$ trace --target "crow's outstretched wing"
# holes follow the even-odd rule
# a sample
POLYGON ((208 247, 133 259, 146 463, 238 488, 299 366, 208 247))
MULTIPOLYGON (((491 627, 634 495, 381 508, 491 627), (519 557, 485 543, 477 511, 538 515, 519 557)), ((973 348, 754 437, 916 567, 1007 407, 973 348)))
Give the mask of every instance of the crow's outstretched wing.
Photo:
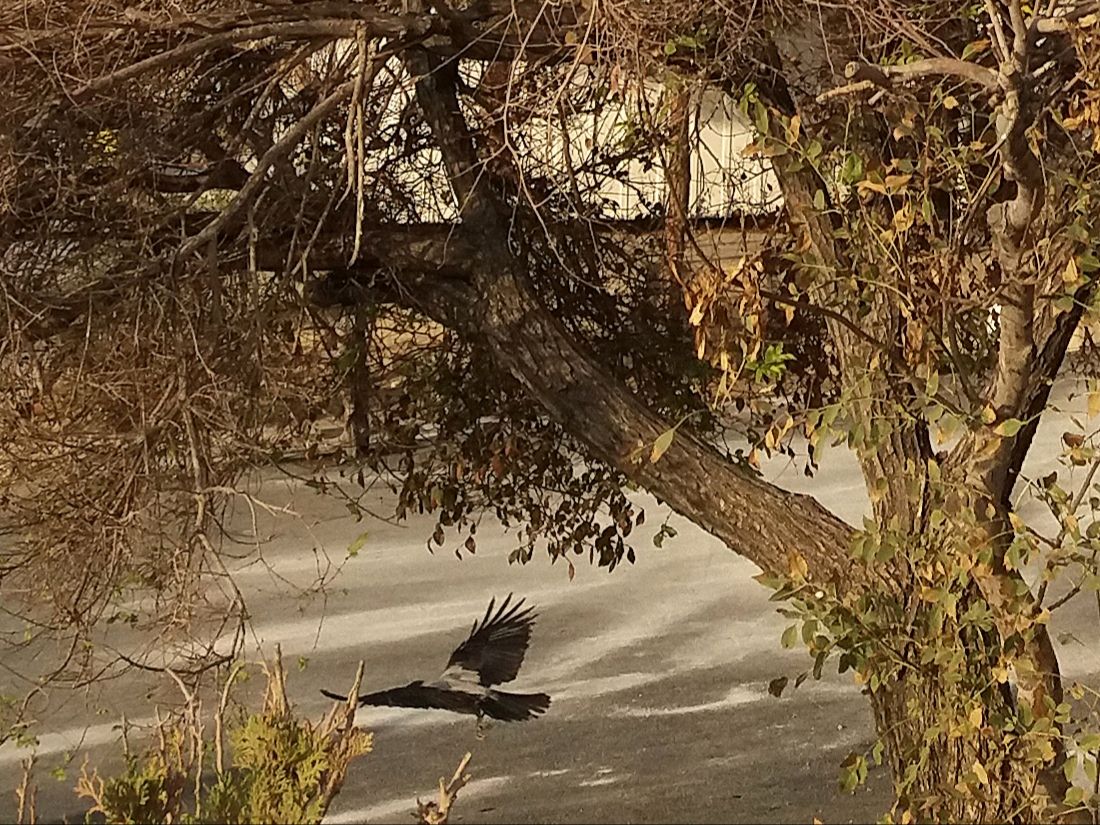
POLYGON ((524 603, 523 599, 510 606, 512 595, 508 595, 494 615, 495 599, 491 602, 481 623, 475 622, 469 636, 453 653, 447 665, 448 671, 456 667, 476 674, 481 685, 489 686, 511 681, 516 678, 529 643, 531 632, 536 616, 533 608, 521 609, 524 603))
MULTIPOLYGON (((357 702, 361 706, 386 706, 425 709, 443 709, 460 713, 476 714, 478 697, 472 694, 414 682, 402 687, 360 695, 357 702)), ((323 694, 329 698, 345 702, 346 697, 322 689, 323 694)))

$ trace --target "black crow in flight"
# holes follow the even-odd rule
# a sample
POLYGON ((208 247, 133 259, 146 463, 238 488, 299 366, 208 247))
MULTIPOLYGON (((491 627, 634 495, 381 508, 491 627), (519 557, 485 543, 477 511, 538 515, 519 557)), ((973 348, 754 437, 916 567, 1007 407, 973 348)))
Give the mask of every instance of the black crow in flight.
MULTIPOLYGON (((527 694, 504 692, 492 687, 515 679, 527 649, 536 615, 533 607, 522 610, 523 599, 509 607, 512 597, 510 593, 494 615, 495 600, 492 600, 481 623, 475 621, 469 637, 456 648, 440 678, 427 683, 418 680, 402 687, 359 695, 358 705, 441 709, 477 716, 479 721, 485 716, 502 721, 525 721, 536 717, 548 710, 551 700, 546 693, 527 694)), ((323 696, 339 701, 346 701, 347 697, 322 689, 323 696)))

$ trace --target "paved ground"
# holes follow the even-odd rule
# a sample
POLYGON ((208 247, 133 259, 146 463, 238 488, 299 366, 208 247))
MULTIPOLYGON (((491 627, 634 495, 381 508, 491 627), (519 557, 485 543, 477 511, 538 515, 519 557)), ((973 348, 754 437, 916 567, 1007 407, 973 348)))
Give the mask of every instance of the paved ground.
MULTIPOLYGON (((521 568, 506 564, 510 541, 487 523, 479 530, 478 555, 458 561, 453 554, 425 552, 426 521, 356 523, 342 506, 298 484, 266 483, 262 496, 299 514, 260 518, 264 561, 236 574, 253 614, 251 650, 280 642, 291 671, 289 693, 301 711, 318 716, 328 705, 317 689, 347 687, 360 657, 366 661, 365 688, 378 688, 434 675, 491 597, 514 591, 540 607, 540 619, 516 690, 546 690, 555 703, 544 719, 520 725, 496 725, 478 742, 472 720, 440 712, 370 709, 358 718, 376 732, 375 752, 355 766, 329 820, 333 823, 407 821, 417 795, 425 796, 469 749, 474 780, 463 795, 455 822, 704 822, 873 821, 888 802, 888 780, 878 772, 855 797, 836 791, 837 764, 851 750, 869 747, 874 739, 866 702, 849 680, 834 674, 775 700, 765 692, 768 679, 805 670, 808 660, 777 645, 785 623, 767 601, 768 593, 750 578, 757 570, 685 521, 672 520, 680 534, 659 550, 640 536, 638 563, 611 573, 580 565, 571 583, 564 567, 541 560, 521 568), (328 564, 344 562, 347 547, 366 529, 366 541, 320 597, 297 597, 292 591, 313 581, 328 564), (299 656, 307 660, 301 673, 292 666, 299 656)), ((40 805, 46 820, 80 819, 70 788, 83 752, 99 763, 117 750, 117 720, 150 713, 146 695, 172 696, 158 676, 130 675, 86 693, 55 696, 39 730, 42 771, 40 805), (62 781, 46 774, 71 751, 77 754, 62 781)), ((779 463, 767 469, 780 483, 815 493, 845 518, 856 522, 867 504, 851 457, 836 451, 814 481, 779 463)), ((1061 650, 1067 676, 1100 674, 1095 606, 1082 600, 1056 619, 1057 629, 1073 629, 1093 646, 1071 644, 1061 650)), ((1055 420, 1041 432, 1033 473, 1052 463, 1061 429, 1055 420)), ((0 750, 0 787, 14 787, 21 752, 8 746, 0 750)), ((108 641, 125 649, 137 642, 124 629, 113 629, 108 641)), ((14 667, 35 670, 51 660, 47 650, 36 660, 11 660, 14 667)), ((660 510, 650 499, 646 528, 657 528, 660 510)), ((11 795, 0 798, 0 821, 12 818, 11 795)), ((240 525, 251 520, 242 508, 240 525)))

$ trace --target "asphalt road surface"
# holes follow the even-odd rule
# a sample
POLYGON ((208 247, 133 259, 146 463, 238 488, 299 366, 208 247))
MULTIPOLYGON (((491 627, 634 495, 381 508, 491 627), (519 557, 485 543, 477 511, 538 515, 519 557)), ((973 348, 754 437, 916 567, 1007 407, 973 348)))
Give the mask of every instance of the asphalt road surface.
MULTIPOLYGON (((460 796, 453 822, 811 822, 874 821, 889 802, 889 781, 882 771, 873 771, 867 786, 851 796, 837 791, 838 764, 850 751, 868 749, 875 740, 867 702, 847 675, 830 674, 775 699, 766 692, 769 679, 806 670, 806 654, 779 648, 779 636, 787 624, 752 577, 758 570, 688 522, 672 517, 678 535, 658 550, 648 540, 665 511, 639 493, 647 512, 636 564, 608 572, 581 564, 569 582, 566 565, 537 558, 525 567, 506 563, 514 541, 487 518, 479 529, 477 554, 457 560, 452 552, 426 552, 429 520, 356 522, 342 505, 301 484, 268 478, 256 496, 289 512, 273 513, 239 504, 235 519, 241 532, 259 527, 263 560, 234 566, 252 616, 247 652, 252 658, 280 643, 290 672, 288 692, 298 710, 316 718, 329 707, 318 688, 347 689, 359 658, 366 661, 366 691, 435 676, 492 597, 515 592, 540 608, 532 644, 514 689, 549 692, 554 703, 545 717, 525 724, 496 724, 478 741, 473 719, 435 711, 363 709, 357 721, 375 732, 375 751, 355 764, 327 822, 408 822, 417 796, 426 798, 469 750, 473 780, 460 796), (303 592, 322 578, 328 579, 322 594, 303 592), (348 548, 366 532, 357 555, 348 559, 348 548)), ((118 720, 143 721, 152 712, 148 697, 172 702, 174 687, 161 675, 133 673, 83 691, 54 691, 38 725, 40 821, 80 820, 83 809, 71 790, 84 753, 97 765, 118 765, 118 720)), ((806 479, 798 466, 773 461, 766 473, 783 486, 814 493, 842 517, 857 523, 868 504, 852 457, 839 450, 829 453, 816 479, 806 479)), ((1055 631, 1072 631, 1083 640, 1059 648, 1066 677, 1100 682, 1096 604, 1082 597, 1054 616, 1055 631)), ((1052 417, 1041 430, 1027 473, 1038 476, 1054 465, 1066 415, 1052 417)), ((25 752, 10 745, 0 748, 0 789, 14 789, 25 752)), ((58 652, 37 649, 5 662, 21 672, 42 672, 58 652)), ((104 641, 131 651, 144 642, 116 625, 104 641)), ((14 817, 13 795, 0 796, 0 822, 14 817)), ((386 513, 387 495, 377 493, 373 505, 386 513)), ((0 692, 17 689, 5 672, 0 692)))

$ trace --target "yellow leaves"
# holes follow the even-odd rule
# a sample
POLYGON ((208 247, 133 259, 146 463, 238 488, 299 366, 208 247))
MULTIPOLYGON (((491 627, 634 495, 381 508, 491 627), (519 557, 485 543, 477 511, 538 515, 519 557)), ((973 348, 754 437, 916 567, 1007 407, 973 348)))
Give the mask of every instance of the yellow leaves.
POLYGON ((958 108, 959 104, 957 99, 951 95, 947 95, 942 99, 942 104, 945 109, 952 110, 958 108))
POLYGON ((976 759, 971 769, 979 784, 986 786, 989 786, 989 779, 988 774, 984 766, 976 759))
MULTIPOLYGON (((622 95, 626 90, 626 74, 621 63, 616 63, 610 71, 608 84, 611 95, 622 95)), ((566 35, 567 44, 571 32, 566 35)))
POLYGON ((888 174, 883 180, 878 173, 873 172, 857 182, 856 187, 861 194, 873 193, 885 195, 897 195, 904 194, 913 176, 912 174, 888 174))
POLYGON ((797 142, 800 132, 801 118, 797 112, 791 118, 786 129, 786 140, 788 144, 793 146, 797 142))
POLYGON ((1088 394, 1087 405, 1087 414, 1089 418, 1096 417, 1100 412, 1100 390, 1094 390, 1088 394))
POLYGON ((771 425, 765 435, 765 445, 768 450, 775 450, 781 441, 794 426, 794 419, 788 414, 780 420, 771 425))
POLYGON ((892 131, 892 135, 895 140, 901 140, 912 135, 914 131, 913 127, 904 123, 895 126, 892 131))
POLYGON ((108 129, 102 129, 93 135, 90 139, 92 153, 100 155, 104 157, 113 155, 117 153, 119 148, 118 135, 114 130, 108 129))
POLYGON ((1093 151, 1100 152, 1100 91, 1094 90, 1085 94, 1082 100, 1078 101, 1073 107, 1071 115, 1064 118, 1061 124, 1068 130, 1092 128, 1094 133, 1092 147, 1093 151))
POLYGON ((993 575, 991 566, 983 562, 978 562, 973 565, 971 572, 972 578, 976 581, 980 581, 988 578, 993 575))
POLYGON ((982 460, 990 458, 996 454, 1001 449, 1003 442, 1003 437, 1000 435, 991 431, 981 431, 976 435, 973 455, 975 459, 982 460))
POLYGON ((748 256, 729 261, 723 265, 694 268, 682 282, 685 306, 689 313, 689 322, 694 330, 694 345, 697 358, 719 369, 721 373, 713 388, 717 400, 734 389, 746 363, 756 357, 762 342, 763 306, 758 287, 764 270, 760 256, 748 256))
POLYGON ((964 61, 980 55, 989 49, 991 43, 988 38, 982 38, 968 43, 963 49, 961 57, 964 61))
POLYGON ((983 719, 983 708, 979 705, 975 705, 968 714, 968 720, 974 728, 979 729, 982 727, 983 719))
POLYGON ((1086 125, 1094 119, 1093 105, 1085 104, 1078 112, 1078 114, 1063 119, 1062 124, 1067 130, 1074 130, 1086 125))
POLYGON ((889 490, 889 484, 886 478, 879 476, 869 487, 868 492, 872 503, 877 503, 884 499, 889 490))
POLYGON ((947 443, 955 434, 958 431, 960 424, 958 417, 950 414, 943 414, 933 426, 933 434, 934 442, 937 447, 947 443))
POLYGON ((650 456, 650 463, 656 463, 672 445, 675 436, 676 426, 667 430, 657 437, 653 444, 650 456))
POLYGON ((994 423, 996 419, 996 414, 991 405, 985 405, 981 411, 980 416, 982 423, 989 425, 994 423))
POLYGON ((808 576, 809 571, 807 562, 800 554, 795 551, 791 551, 788 556, 788 572, 791 579, 795 581, 804 581, 808 576))
POLYGON ((794 251, 800 255, 809 251, 813 246, 813 239, 811 233, 803 229, 796 232, 797 244, 794 251))
POLYGON ((1052 744, 1046 739, 1041 739, 1035 746, 1038 752, 1039 759, 1044 763, 1049 762, 1055 758, 1055 752, 1052 744))
POLYGON ((888 194, 899 194, 904 192, 908 184, 912 179, 912 174, 891 175, 887 175, 884 181, 885 188, 888 194))
POLYGON ((859 192, 864 193, 871 192, 886 195, 888 192, 884 183, 875 180, 869 177, 859 180, 856 185, 859 192))
POLYGON ((1010 438, 1016 435, 1024 425, 1024 422, 1018 419, 1010 418, 999 423, 994 429, 994 433, 1004 438, 1010 438))
POLYGON ((761 140, 754 140, 745 145, 741 151, 741 156, 744 158, 764 157, 764 149, 765 143, 761 140))
POLYGON ((903 207, 896 212, 892 221, 894 229, 898 232, 904 232, 911 228, 915 221, 915 213, 910 204, 906 203, 903 207))
POLYGON ((1014 511, 1010 511, 1008 515, 1011 526, 1012 525, 1013 529, 1016 534, 1023 534, 1027 532, 1026 524, 1020 516, 1014 511))
POLYGON ((1068 286, 1076 284, 1080 279, 1080 275, 1075 258, 1071 256, 1068 260, 1062 274, 1062 281, 1068 286))

